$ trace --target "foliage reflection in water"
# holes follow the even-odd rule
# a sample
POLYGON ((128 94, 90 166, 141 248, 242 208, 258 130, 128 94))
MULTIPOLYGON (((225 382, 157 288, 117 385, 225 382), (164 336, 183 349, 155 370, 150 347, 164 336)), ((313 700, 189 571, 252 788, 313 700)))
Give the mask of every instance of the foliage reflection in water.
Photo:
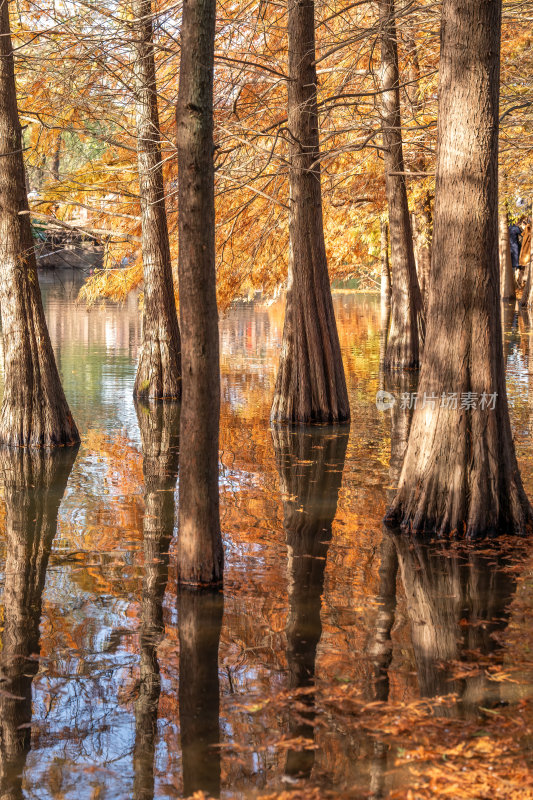
MULTIPOLYGON (((376 390, 409 391, 405 383, 384 384, 379 371, 380 299, 371 295, 335 294, 335 305, 350 395, 351 428, 270 429, 268 420, 282 331, 282 304, 236 304, 221 320, 222 401, 220 482, 226 563, 224 596, 176 593, 175 491, 179 474, 179 406, 134 406, 132 392, 139 338, 136 301, 87 309, 74 303, 79 279, 62 272, 60 282, 46 275, 42 282, 46 312, 67 395, 82 434, 82 447, 51 454, 3 453, 0 464, 3 493, 0 546, 2 576, 0 796, 12 798, 174 798, 202 791, 213 796, 260 796, 295 790, 317 796, 428 797, 530 797, 532 652, 533 554, 529 542, 503 541, 478 547, 409 541, 382 528, 381 520, 399 473, 410 420, 398 403, 385 413, 375 407, 376 390)), ((520 464, 529 493, 533 495, 531 325, 514 312, 505 317, 505 349, 512 416, 520 464)))

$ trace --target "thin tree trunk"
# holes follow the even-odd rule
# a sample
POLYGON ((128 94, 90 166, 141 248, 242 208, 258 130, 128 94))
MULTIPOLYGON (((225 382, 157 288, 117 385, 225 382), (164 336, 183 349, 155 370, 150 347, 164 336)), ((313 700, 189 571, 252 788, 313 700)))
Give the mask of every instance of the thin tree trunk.
POLYGON ((202 790, 209 797, 218 797, 220 793, 221 767, 219 710, 220 703, 218 654, 223 614, 223 593, 209 591, 201 593, 192 591, 186 587, 181 587, 178 592, 179 656, 179 715, 183 771, 183 797, 189 797, 202 790))
POLYGON ((62 145, 62 132, 60 131, 57 137, 56 143, 56 147, 54 152, 51 167, 51 175, 54 180, 59 180, 60 174, 61 149, 62 145))
POLYGON ((144 296, 142 322, 142 342, 133 394, 144 399, 179 399, 181 395, 181 342, 176 308, 165 203, 153 41, 151 0, 133 0, 135 47, 135 104, 136 110, 138 166, 141 207, 143 273, 144 279, 144 296))
MULTIPOLYGON (((427 311, 427 306, 431 260, 432 215, 431 204, 432 196, 428 191, 416 196, 414 200, 414 209, 411 215, 414 253, 418 280, 424 313, 427 311)), ((402 36, 409 65, 408 72, 409 83, 406 87, 407 100, 411 108, 413 124, 418 125, 418 109, 421 103, 420 84, 421 73, 417 45, 410 26, 402 31, 402 36)), ((420 148, 412 166, 415 171, 423 173, 428 169, 424 150, 420 148)), ((409 0, 405 3, 406 9, 411 4, 409 0)))
POLYGON ((0 419, 0 443, 12 446, 52 446, 77 443, 79 435, 63 392, 46 324, 37 276, 26 189, 22 137, 17 107, 13 56, 7 0, 0 0, 0 293, 3 336, 5 383, 0 419))
POLYGON ((381 82, 382 96, 381 107, 385 173, 391 247, 392 296, 390 328, 388 336, 384 367, 386 370, 415 369, 419 366, 420 345, 419 334, 423 332, 423 316, 422 301, 416 272, 411 225, 404 172, 400 106, 398 58, 394 0, 378 0, 381 31, 381 82))
POLYGON ((515 289, 515 281, 512 267, 508 225, 506 215, 501 214, 499 218, 499 253, 500 275, 501 299, 505 301, 515 300, 516 296, 515 289))
POLYGON ((331 294, 324 239, 320 168, 319 127, 317 105, 317 79, 315 61, 315 28, 313 0, 288 0, 288 51, 289 55, 288 110, 290 181, 289 233, 290 239, 289 272, 282 348, 271 416, 272 421, 296 423, 340 423, 349 420, 350 414, 344 371, 331 294))
POLYGON ((179 187, 179 243, 180 318, 182 334, 183 394, 180 435, 181 461, 179 488, 179 527, 178 550, 179 578, 180 583, 202 586, 220 584, 223 578, 223 554, 219 514, 218 462, 220 395, 218 316, 216 299, 213 138, 213 84, 215 17, 215 0, 185 0, 181 36, 181 59, 177 116, 179 187))
POLYGON ((427 191, 415 204, 415 209, 411 215, 412 222, 413 240, 415 255, 417 276, 424 310, 425 313, 427 309, 429 287, 429 282, 431 266, 431 247, 432 225, 431 194, 427 191))
POLYGON ((382 218, 380 222, 380 247, 381 269, 381 311, 382 321, 387 315, 391 301, 391 282, 389 256, 388 247, 389 243, 388 230, 388 223, 382 218))
POLYGON ((144 577, 141 607, 140 656, 140 681, 138 698, 135 703, 135 739, 133 755, 134 775, 133 800, 152 800, 154 795, 154 760, 157 736, 157 724, 161 682, 157 648, 164 634, 163 601, 168 578, 169 546, 173 535, 175 516, 174 493, 177 479, 179 456, 179 405, 174 402, 148 406, 137 404, 136 408, 142 442, 145 508, 143 523, 144 577))
POLYGON ((400 524, 404 530, 475 537, 502 530, 520 532, 531 529, 532 513, 518 469, 510 425, 503 364, 497 232, 498 186, 497 163, 501 1, 480 3, 476 0, 444 0, 442 8, 442 41, 440 65, 439 114, 435 224, 427 335, 416 408, 398 490, 387 516, 388 524, 400 524), (455 409, 439 398, 456 392, 458 403, 455 409), (465 399, 476 400, 476 408, 460 408, 465 399), (420 401, 435 396, 434 406, 420 401))
MULTIPOLYGON (((531 288, 533 276, 532 263, 533 249, 531 246, 531 223, 529 226, 529 248, 522 246, 525 251, 524 255, 528 256, 525 264, 523 282, 524 280, 524 286, 521 299, 520 300, 520 306, 523 308, 527 308, 529 312, 533 311, 533 292, 531 288)), ((521 261, 526 259, 522 259, 522 250, 521 253, 521 261)))
POLYGON ((48 561, 57 526, 58 510, 78 448, 65 448, 54 452, 18 450, 1 450, 0 465, 6 509, 6 558, 3 599, 0 659, 0 678, 2 689, 0 696, 0 796, 4 800, 21 800, 23 796, 22 784, 24 767, 31 743, 32 699, 32 681, 39 667, 41 608, 48 561))
MULTIPOLYGON (((284 524, 287 539, 289 586, 289 611, 286 630, 289 688, 293 690, 306 689, 314 684, 316 654, 322 631, 321 610, 327 556, 332 536, 332 525, 336 512, 349 434, 348 429, 341 429, 333 436, 331 430, 320 428, 293 429, 275 424, 272 433, 281 490, 283 498, 284 524)), ((314 696, 306 692, 297 698, 308 708, 305 712, 289 716, 290 737, 308 740, 308 747, 288 750, 285 771, 289 776, 309 777, 315 760, 313 719, 314 696)))
POLYGON ((380 334, 380 352, 379 359, 380 381, 380 388, 382 388, 386 372, 385 367, 385 356, 387 349, 387 345, 391 314, 391 279, 389 253, 389 234, 388 223, 383 217, 380 222, 380 246, 381 268, 381 294, 380 321, 381 325, 380 334))

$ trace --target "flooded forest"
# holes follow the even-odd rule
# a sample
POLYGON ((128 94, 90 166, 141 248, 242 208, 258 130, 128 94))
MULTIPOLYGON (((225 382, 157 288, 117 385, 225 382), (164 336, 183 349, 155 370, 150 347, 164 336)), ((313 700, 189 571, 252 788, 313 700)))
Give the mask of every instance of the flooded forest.
POLYGON ((0 800, 153 800, 229 798, 265 800, 533 800, 533 276, 531 242, 533 183, 533 0, 140 0, 0 0, 0 800))

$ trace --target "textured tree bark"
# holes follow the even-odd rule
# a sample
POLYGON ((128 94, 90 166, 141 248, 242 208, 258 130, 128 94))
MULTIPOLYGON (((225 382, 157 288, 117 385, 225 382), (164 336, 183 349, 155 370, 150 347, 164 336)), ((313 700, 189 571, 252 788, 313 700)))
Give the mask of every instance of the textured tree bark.
POLYGON ((350 414, 344 371, 332 301, 324 239, 321 189, 319 131, 317 104, 317 80, 315 60, 314 0, 288 0, 288 50, 289 54, 288 111, 290 178, 289 234, 290 238, 289 271, 282 349, 271 415, 271 421, 297 423, 341 423, 349 420, 350 414))
POLYGON ((144 294, 142 322, 142 341, 133 395, 143 399, 179 399, 181 395, 181 342, 176 308, 165 203, 153 41, 151 0, 133 0, 135 51, 134 73, 139 185, 141 205, 142 243, 144 294))
POLYGON ((498 178, 497 174, 499 75, 501 1, 479 3, 475 0, 443 0, 442 17, 435 222, 427 333, 418 397, 437 398, 433 404, 417 403, 398 490, 387 516, 388 524, 399 524, 404 530, 470 537, 486 535, 502 530, 521 533, 531 529, 532 513, 519 474, 509 420, 502 349, 497 230, 498 178), (457 410, 440 400, 442 394, 458 393, 457 410), (463 398, 477 398, 475 409, 461 408, 463 398), (494 410, 481 398, 496 394, 494 410))
POLYGON ((32 681, 39 668, 40 626, 42 599, 48 561, 57 526, 57 513, 78 448, 65 448, 55 452, 16 450, 0 450, 0 471, 3 483, 6 508, 6 554, 0 659, 0 677, 2 689, 0 696, 0 797, 6 800, 20 800, 23 796, 22 783, 24 767, 31 743, 32 697, 32 681))
POLYGON ((198 592, 192 591, 187 587, 181 587, 178 592, 179 654, 179 715, 181 739, 183 772, 183 797, 190 797, 196 792, 205 792, 208 797, 218 797, 220 793, 221 770, 219 709, 220 705, 219 688, 218 653, 223 613, 223 595, 214 591, 198 592))
POLYGON ((424 312, 427 312, 430 273, 431 269, 431 242, 433 222, 432 221, 431 196, 428 191, 415 205, 415 209, 412 215, 412 222, 413 240, 418 281, 424 312))
POLYGON ((500 276, 501 299, 505 301, 514 301, 516 297, 515 288, 515 281, 512 267, 508 225, 505 213, 499 215, 499 254, 500 276))
POLYGON ((179 457, 179 405, 175 403, 159 403, 148 406, 138 403, 136 408, 142 442, 145 508, 143 528, 144 574, 141 607, 140 655, 140 680, 138 697, 135 703, 135 739, 133 756, 134 774, 133 800, 152 800, 154 795, 154 759, 157 735, 157 724, 161 682, 157 648, 164 634, 163 601, 168 579, 169 547, 173 535, 175 518, 174 495, 177 480, 179 457))
POLYGON ((0 443, 12 446, 39 446, 48 447, 79 442, 79 436, 62 388, 46 324, 37 276, 26 189, 22 137, 17 107, 13 56, 7 0, 0 0, 0 292, 4 352, 5 387, 0 415, 0 443))
POLYGON ((183 392, 180 435, 181 459, 179 495, 178 579, 181 583, 199 586, 222 584, 223 575, 223 553, 219 517, 218 462, 220 395, 218 319, 216 297, 214 197, 213 87, 215 0, 184 0, 181 36, 181 61, 177 112, 179 191, 179 258, 180 314, 182 338, 183 392))
MULTIPOLYGON (((306 689, 314 684, 316 654, 322 631, 320 615, 327 555, 332 536, 332 525, 336 512, 348 440, 348 428, 338 430, 332 435, 331 429, 292 429, 275 424, 272 431, 273 441, 283 500, 284 526, 287 538, 289 586, 289 611, 286 630, 287 640, 287 659, 289 674, 289 689, 306 689)), ((312 745, 314 737, 314 699, 312 694, 304 693, 297 699, 308 707, 308 711, 289 717, 290 737, 306 739, 312 745)), ((315 760, 314 748, 288 750, 285 771, 288 776, 309 777, 315 760)))
POLYGON ((382 91, 381 110, 385 173, 391 247, 392 293, 391 316, 384 366, 385 370, 416 369, 419 365, 420 346, 419 335, 423 336, 424 326, 422 300, 416 272, 410 216, 404 174, 404 166, 400 106, 398 58, 394 0, 378 0, 380 20, 381 68, 381 87, 382 91))

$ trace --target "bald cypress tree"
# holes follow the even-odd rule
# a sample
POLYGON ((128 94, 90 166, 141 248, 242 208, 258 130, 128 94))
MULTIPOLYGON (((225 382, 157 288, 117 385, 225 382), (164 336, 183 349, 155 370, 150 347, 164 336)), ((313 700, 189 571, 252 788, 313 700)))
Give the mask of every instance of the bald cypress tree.
POLYGON ((179 527, 178 548, 179 582, 198 587, 221 585, 223 577, 223 551, 220 527, 218 486, 220 393, 218 318, 216 295, 215 250, 213 103, 214 40, 215 32, 215 0, 184 0, 181 35, 181 53, 177 125, 179 183, 179 271, 183 377, 180 434, 179 527))
POLYGON ((5 386, 0 416, 0 443, 12 446, 33 446, 48 447, 79 442, 79 435, 63 391, 46 323, 37 275, 26 188, 22 135, 18 114, 8 0, 0 0, 0 301, 3 335, 5 386))
POLYGON ((137 126, 137 150, 141 212, 144 295, 142 318, 142 340, 134 389, 134 395, 144 399, 179 399, 181 395, 181 345, 174 290, 165 202, 153 38, 152 9, 151 0, 133 0, 134 21, 133 26, 135 57, 134 65, 135 83, 135 103, 137 126))
POLYGON ((521 533, 532 528, 532 511, 522 485, 513 444, 506 391, 502 344, 498 250, 498 125, 501 0, 443 0, 442 15, 435 219, 426 344, 418 392, 419 398, 436 398, 428 403, 419 402, 415 411, 398 489, 386 520, 409 530, 476 537, 502 530, 521 533), (440 399, 451 392, 457 394, 457 407, 440 399))
POLYGON ((313 0, 288 0, 288 39, 289 79, 288 83, 289 175, 290 188, 289 229, 290 242, 288 283, 282 348, 271 415, 272 421, 300 423, 326 422, 339 423, 349 420, 350 414, 346 384, 330 287, 324 237, 321 186, 319 132, 315 54, 315 16, 313 0))

